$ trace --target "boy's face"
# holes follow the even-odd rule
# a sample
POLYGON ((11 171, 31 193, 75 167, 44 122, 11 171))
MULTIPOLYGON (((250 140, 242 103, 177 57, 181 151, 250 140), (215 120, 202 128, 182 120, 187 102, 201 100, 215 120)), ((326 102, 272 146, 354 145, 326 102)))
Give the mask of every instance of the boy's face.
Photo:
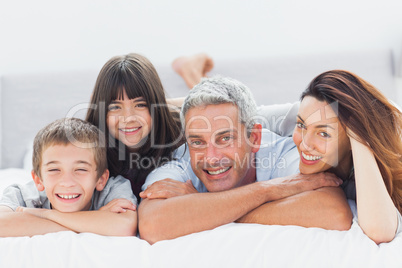
POLYGON ((52 206, 52 208, 62 212, 72 212, 89 210, 94 189, 101 191, 106 184, 109 174, 107 169, 99 179, 97 176, 97 168, 94 157, 93 150, 86 148, 80 148, 72 144, 66 145, 52 145, 45 149, 42 155, 42 160, 40 168, 42 178, 37 177, 34 173, 32 174, 37 188, 40 191, 46 190, 47 196, 52 206))

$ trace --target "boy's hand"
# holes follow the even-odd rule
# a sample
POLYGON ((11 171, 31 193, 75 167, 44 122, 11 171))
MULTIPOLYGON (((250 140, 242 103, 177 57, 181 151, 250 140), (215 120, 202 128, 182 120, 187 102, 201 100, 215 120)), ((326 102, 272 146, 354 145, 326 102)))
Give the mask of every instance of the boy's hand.
POLYGON ((135 205, 130 201, 126 199, 115 199, 113 200, 104 206, 99 209, 100 210, 107 210, 111 212, 118 213, 126 212, 128 210, 126 209, 136 211, 136 205, 135 205))

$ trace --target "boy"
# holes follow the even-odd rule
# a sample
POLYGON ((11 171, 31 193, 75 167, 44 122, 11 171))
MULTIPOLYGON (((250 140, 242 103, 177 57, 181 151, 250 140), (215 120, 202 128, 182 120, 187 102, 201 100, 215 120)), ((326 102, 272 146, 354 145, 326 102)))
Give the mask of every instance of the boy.
POLYGON ((136 199, 131 189, 130 182, 121 176, 109 178, 109 172, 107 168, 105 138, 96 127, 85 121, 74 118, 57 120, 39 131, 35 138, 34 143, 32 181, 24 185, 12 185, 5 189, 0 202, 0 237, 11 236, 30 236, 66 230, 71 230, 78 233, 83 232, 90 232, 102 235, 124 236, 136 235, 137 226, 136 199))

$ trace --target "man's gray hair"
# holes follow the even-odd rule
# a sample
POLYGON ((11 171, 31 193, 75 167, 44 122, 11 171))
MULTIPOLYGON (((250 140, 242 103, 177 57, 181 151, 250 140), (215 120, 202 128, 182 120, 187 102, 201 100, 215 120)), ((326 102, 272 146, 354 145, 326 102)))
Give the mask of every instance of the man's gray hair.
POLYGON ((215 76, 210 78, 203 78, 199 84, 198 84, 190 91, 183 104, 180 115, 183 128, 185 130, 185 114, 192 108, 210 105, 215 105, 227 103, 231 103, 237 106, 239 111, 240 122, 246 126, 248 134, 255 123, 254 120, 256 113, 256 104, 251 92, 247 86, 236 80, 228 77, 215 76))

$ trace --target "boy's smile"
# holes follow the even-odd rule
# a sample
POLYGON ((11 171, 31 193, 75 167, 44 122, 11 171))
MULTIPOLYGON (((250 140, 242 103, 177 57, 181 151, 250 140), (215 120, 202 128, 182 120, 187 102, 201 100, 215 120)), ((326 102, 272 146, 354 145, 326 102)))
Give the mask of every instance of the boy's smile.
POLYGON ((45 190, 48 198, 53 208, 62 212, 71 212, 89 210, 91 206, 92 196, 95 189, 101 191, 106 183, 107 179, 105 180, 103 175, 99 180, 97 177, 97 169, 92 149, 84 148, 80 148, 72 144, 66 145, 52 145, 45 149, 42 155, 41 174, 42 178, 34 177, 35 184, 40 191, 45 190))

